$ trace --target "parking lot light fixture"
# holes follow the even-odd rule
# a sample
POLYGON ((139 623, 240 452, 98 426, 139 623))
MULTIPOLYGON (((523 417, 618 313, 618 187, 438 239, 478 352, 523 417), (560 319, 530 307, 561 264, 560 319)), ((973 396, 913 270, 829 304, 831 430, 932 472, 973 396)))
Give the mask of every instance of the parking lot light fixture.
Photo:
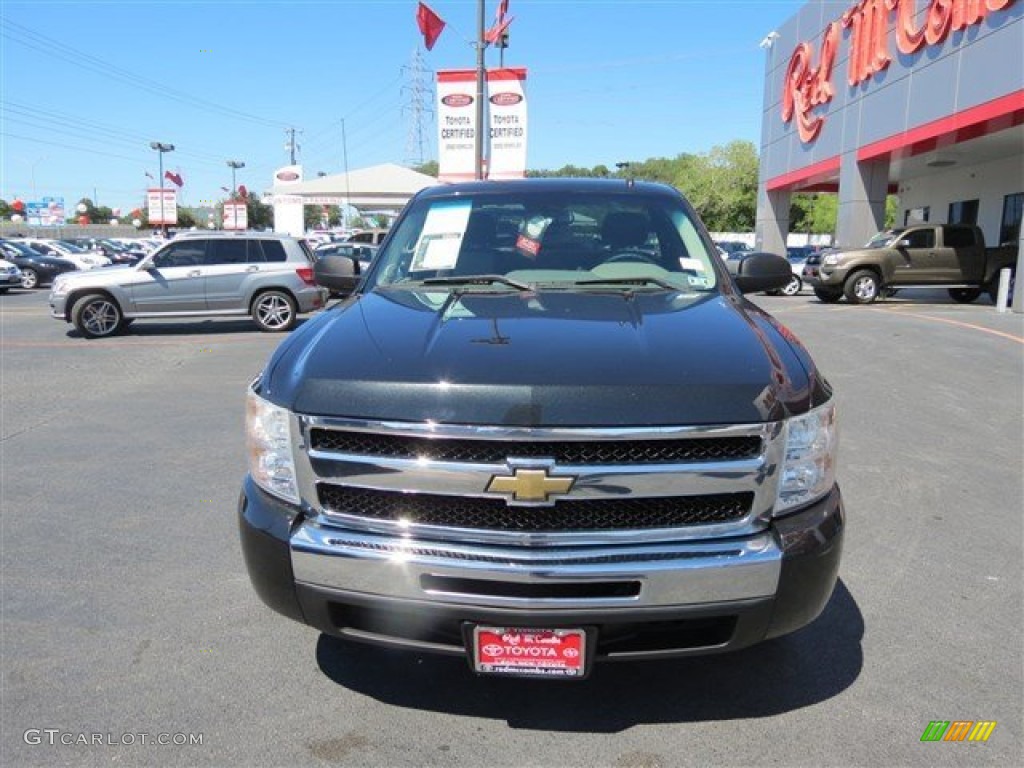
POLYGON ((159 162, 160 205, 160 210, 161 230, 164 237, 166 237, 167 231, 164 214, 164 179, 163 162, 162 158, 164 153, 174 151, 175 148, 173 144, 154 141, 150 143, 150 148, 158 152, 159 162))
POLYGON ((238 169, 245 167, 245 162, 234 160, 228 160, 227 165, 232 169, 232 177, 231 196, 232 200, 235 200, 237 196, 236 173, 238 169))

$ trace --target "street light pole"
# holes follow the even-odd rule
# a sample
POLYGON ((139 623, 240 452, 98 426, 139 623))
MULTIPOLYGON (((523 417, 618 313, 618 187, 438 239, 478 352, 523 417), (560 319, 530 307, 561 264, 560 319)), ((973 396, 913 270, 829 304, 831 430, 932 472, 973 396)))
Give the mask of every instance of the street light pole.
POLYGON ((232 200, 234 201, 237 195, 236 174, 237 169, 244 168, 246 163, 240 161, 230 160, 226 163, 232 170, 232 200))
POLYGON ((160 210, 161 230, 164 237, 166 238, 167 232, 164 210, 164 180, 163 163, 162 159, 165 152, 174 151, 175 147, 171 144, 154 141, 150 143, 150 147, 154 150, 158 152, 159 163, 160 201, 160 210))
POLYGON ((478 5, 477 69, 476 74, 476 120, 475 143, 475 179, 480 180, 484 179, 483 166, 484 142, 484 109, 485 77, 485 5, 484 0, 479 0, 478 5))

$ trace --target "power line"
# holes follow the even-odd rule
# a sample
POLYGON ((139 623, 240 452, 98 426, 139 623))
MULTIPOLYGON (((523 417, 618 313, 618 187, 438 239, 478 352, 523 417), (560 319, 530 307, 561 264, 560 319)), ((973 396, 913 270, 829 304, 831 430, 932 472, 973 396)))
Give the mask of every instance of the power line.
POLYGON ((0 24, 3 28, 3 36, 16 43, 82 68, 164 98, 235 119, 274 127, 288 125, 281 121, 268 119, 205 100, 188 93, 171 88, 151 79, 145 78, 44 35, 4 17, 0 17, 0 24))

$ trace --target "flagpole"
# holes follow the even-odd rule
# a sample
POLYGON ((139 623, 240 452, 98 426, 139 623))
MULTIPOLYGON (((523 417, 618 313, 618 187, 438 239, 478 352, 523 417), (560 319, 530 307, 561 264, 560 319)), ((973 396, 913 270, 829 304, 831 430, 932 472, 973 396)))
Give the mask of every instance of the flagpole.
POLYGON ((484 0, 478 0, 478 27, 477 50, 476 94, 476 124, 477 128, 475 132, 475 177, 478 181, 483 179, 484 125, 484 104, 485 62, 484 58, 485 46, 485 15, 484 0))

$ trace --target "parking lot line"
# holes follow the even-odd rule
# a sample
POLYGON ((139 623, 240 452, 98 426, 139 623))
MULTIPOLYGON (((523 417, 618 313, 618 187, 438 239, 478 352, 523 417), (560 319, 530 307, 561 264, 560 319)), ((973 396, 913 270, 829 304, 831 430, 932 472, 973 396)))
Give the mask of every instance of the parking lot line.
POLYGON ((1010 340, 1020 344, 1024 344, 1024 337, 969 323, 902 310, 897 310, 893 308, 878 308, 878 311, 932 321, 983 332, 992 335, 1010 340))

